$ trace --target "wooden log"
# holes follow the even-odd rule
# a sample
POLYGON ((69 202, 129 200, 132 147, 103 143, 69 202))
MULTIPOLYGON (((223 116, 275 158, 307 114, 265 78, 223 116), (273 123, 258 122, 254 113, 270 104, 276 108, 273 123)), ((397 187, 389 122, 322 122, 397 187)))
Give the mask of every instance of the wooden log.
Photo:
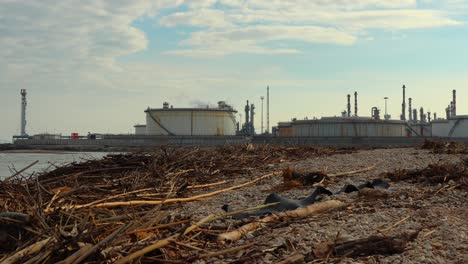
POLYGON ((310 205, 306 207, 290 211, 283 212, 265 217, 255 222, 250 223, 243 226, 235 230, 225 233, 218 235, 217 241, 235 241, 240 239, 244 236, 251 232, 261 228, 266 224, 278 221, 282 219, 297 218, 301 218, 330 211, 334 209, 341 208, 345 207, 345 203, 335 200, 334 200, 324 202, 310 205))

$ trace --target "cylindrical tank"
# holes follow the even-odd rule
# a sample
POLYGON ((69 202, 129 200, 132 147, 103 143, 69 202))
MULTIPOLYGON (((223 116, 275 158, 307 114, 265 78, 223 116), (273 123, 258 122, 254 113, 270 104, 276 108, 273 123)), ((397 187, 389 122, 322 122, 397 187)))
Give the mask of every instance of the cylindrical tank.
POLYGON ((146 125, 142 125, 138 124, 134 126, 135 130, 135 135, 146 135, 146 125))
POLYGON ((330 118, 323 118, 319 120, 299 120, 292 122, 293 133, 295 137, 401 137, 406 136, 406 125, 404 121, 375 120, 370 118, 343 118, 334 117, 330 118))
POLYGON ((171 136, 231 136, 236 134, 236 123, 235 114, 238 112, 229 107, 224 106, 217 108, 167 108, 149 109, 145 110, 146 114, 146 135, 171 136))

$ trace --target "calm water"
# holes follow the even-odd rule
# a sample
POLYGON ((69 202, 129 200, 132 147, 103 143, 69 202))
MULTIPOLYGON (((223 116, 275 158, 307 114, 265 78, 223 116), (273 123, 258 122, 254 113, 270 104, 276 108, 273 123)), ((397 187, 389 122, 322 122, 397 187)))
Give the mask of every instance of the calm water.
POLYGON ((27 170, 25 174, 36 172, 40 172, 46 170, 54 169, 53 163, 56 167, 62 165, 72 162, 84 161, 84 159, 98 159, 108 154, 107 152, 77 152, 55 153, 4 153, 0 152, 0 180, 13 174, 15 170, 19 171, 37 160, 40 161, 39 162, 27 170))

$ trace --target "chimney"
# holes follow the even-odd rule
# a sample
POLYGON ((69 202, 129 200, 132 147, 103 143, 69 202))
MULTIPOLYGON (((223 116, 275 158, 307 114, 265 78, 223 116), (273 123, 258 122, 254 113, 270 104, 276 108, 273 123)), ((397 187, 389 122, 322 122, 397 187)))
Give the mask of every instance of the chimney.
POLYGON ((429 124, 431 121, 431 112, 427 112, 427 117, 429 124))
POLYGON ((403 96, 402 111, 401 120, 406 120, 406 95, 405 93, 406 87, 404 84, 402 88, 403 90, 403 96))
POLYGON ((249 102, 248 99, 245 107, 245 130, 247 131, 245 131, 248 135, 250 132, 250 116, 249 118, 250 112, 249 102))
POLYGON ((417 118, 418 112, 417 114, 417 109, 415 109, 417 108, 413 109, 413 121, 416 123, 418 120, 418 116, 417 118))
POLYGON ((433 114, 433 119, 434 121, 437 120, 437 114, 435 111, 433 114))
POLYGON ((457 115, 457 111, 456 96, 456 90, 453 90, 453 109, 452 113, 454 117, 455 116, 457 115))
POLYGON ((351 96, 349 93, 347 96, 347 117, 351 117, 351 96))
POLYGON ((252 136, 256 135, 255 134, 254 118, 255 114, 255 108, 254 104, 251 104, 250 111, 250 131, 252 136))
POLYGON ((408 117, 409 121, 412 121, 412 98, 410 98, 408 99, 409 103, 409 115, 408 117))
POLYGON ((451 110, 449 105, 445 110, 446 110, 446 118, 447 120, 451 118, 450 117, 451 110))
POLYGON ((26 119, 26 114, 27 100, 26 98, 27 94, 26 89, 21 89, 20 93, 21 95, 21 124, 20 135, 23 136, 27 136, 26 129, 27 122, 26 119))
POLYGON ((421 123, 425 123, 425 117, 424 119, 425 114, 424 116, 424 110, 422 106, 420 109, 420 119, 421 123))
POLYGON ((355 99, 355 103, 354 116, 357 117, 358 115, 358 93, 356 92, 354 93, 355 99))

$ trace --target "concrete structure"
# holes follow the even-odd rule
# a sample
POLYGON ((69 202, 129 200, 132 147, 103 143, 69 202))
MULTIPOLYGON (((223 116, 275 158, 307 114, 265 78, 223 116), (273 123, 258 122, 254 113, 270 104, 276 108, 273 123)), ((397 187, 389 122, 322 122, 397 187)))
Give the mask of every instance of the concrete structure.
POLYGON ((454 116, 447 120, 434 120, 432 123, 432 137, 457 138, 468 138, 468 115, 459 116, 454 116))
POLYGON ((236 134, 236 121, 235 114, 238 112, 221 100, 216 108, 177 108, 169 107, 169 103, 164 103, 163 108, 149 109, 145 110, 146 116, 146 135, 157 136, 232 136, 236 134))
POLYGON ((364 117, 343 118, 337 117, 329 117, 316 120, 298 120, 291 123, 294 137, 404 137, 408 136, 406 130, 406 123, 402 121, 377 120, 364 117))
POLYGON ((146 125, 137 124, 134 126, 135 130, 135 135, 146 135, 146 125))

